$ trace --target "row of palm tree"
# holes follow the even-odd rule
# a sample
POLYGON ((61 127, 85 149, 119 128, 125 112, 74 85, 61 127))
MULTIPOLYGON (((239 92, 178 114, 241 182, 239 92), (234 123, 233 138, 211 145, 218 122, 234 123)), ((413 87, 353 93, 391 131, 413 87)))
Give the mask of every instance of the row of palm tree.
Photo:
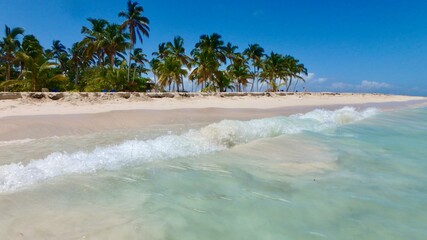
POLYGON ((220 35, 215 33, 210 35, 202 35, 189 56, 185 54, 184 41, 181 37, 175 37, 173 41, 159 44, 157 52, 153 53, 154 57, 150 63, 154 76, 158 79, 157 83, 160 88, 175 91, 184 91, 184 78, 187 77, 192 83, 192 92, 194 88, 194 83, 205 91, 225 91, 229 90, 242 91, 246 88, 250 87, 250 91, 259 91, 262 89, 266 89, 270 91, 277 91, 282 87, 287 91, 291 91, 292 84, 294 92, 299 80, 304 81, 303 76, 307 75, 307 70, 303 64, 293 57, 288 55, 283 55, 272 52, 270 55, 266 55, 263 48, 258 44, 251 44, 242 52, 238 52, 238 47, 230 43, 225 44, 220 35))
POLYGON ((0 74, 4 80, 0 85, 12 91, 36 91, 46 88, 61 90, 94 91, 108 90, 129 91, 145 91, 154 88, 159 91, 185 91, 186 83, 191 83, 191 91, 199 90, 206 91, 259 91, 263 90, 276 91, 281 88, 287 91, 295 90, 299 81, 304 81, 303 76, 307 74, 307 68, 292 56, 273 53, 266 55, 264 50, 259 44, 250 44, 243 52, 238 52, 238 47, 230 43, 225 44, 220 34, 202 35, 188 56, 184 46, 184 39, 178 36, 169 42, 159 44, 157 51, 153 53, 151 61, 138 45, 143 43, 143 39, 149 36, 149 19, 143 15, 144 10, 138 3, 128 0, 126 9, 117 15, 124 19, 121 24, 111 23, 104 19, 96 18, 88 18, 88 25, 81 28, 82 40, 67 48, 58 40, 54 40, 50 49, 44 49, 34 35, 24 35, 24 28, 5 28, 5 35, 0 42, 0 74), (148 78, 150 69, 154 79, 148 78))

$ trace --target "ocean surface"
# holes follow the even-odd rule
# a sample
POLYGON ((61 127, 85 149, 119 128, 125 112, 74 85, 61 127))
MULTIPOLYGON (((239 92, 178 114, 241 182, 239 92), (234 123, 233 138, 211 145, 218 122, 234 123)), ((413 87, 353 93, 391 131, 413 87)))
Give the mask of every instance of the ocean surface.
POLYGON ((226 120, 209 124, 195 122, 184 128, 179 125, 156 126, 147 131, 114 131, 81 136, 55 137, 39 139, 26 139, 0 142, 0 239, 178 239, 182 240, 217 239, 388 239, 427 240, 427 108, 411 108, 389 111, 374 109, 358 109, 346 107, 335 111, 315 110, 309 113, 246 121, 226 120))

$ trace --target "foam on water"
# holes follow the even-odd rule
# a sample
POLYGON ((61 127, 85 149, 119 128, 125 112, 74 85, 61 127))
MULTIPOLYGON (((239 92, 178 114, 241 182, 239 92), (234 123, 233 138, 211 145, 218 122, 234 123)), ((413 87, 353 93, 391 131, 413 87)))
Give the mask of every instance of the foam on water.
POLYGON ((317 110, 304 114, 299 114, 286 117, 279 117, 246 121, 226 120, 209 125, 199 130, 193 130, 181 135, 169 134, 145 141, 135 140, 126 141, 120 144, 106 147, 100 147, 90 152, 61 153, 56 152, 43 159, 32 160, 27 165, 16 163, 0 166, 0 192, 10 192, 54 177, 77 173, 91 173, 101 170, 112 170, 124 167, 140 165, 147 162, 172 159, 182 157, 189 157, 224 150, 235 145, 247 143, 257 139, 274 137, 286 134, 295 134, 305 131, 312 131, 317 132, 361 120, 374 115, 378 111, 374 109, 369 109, 362 111, 357 111, 353 108, 348 107, 335 111, 317 110))
POLYGON ((31 142, 35 140, 35 139, 26 138, 26 139, 13 140, 7 141, 0 141, 0 147, 2 147, 6 146, 22 144, 31 142))

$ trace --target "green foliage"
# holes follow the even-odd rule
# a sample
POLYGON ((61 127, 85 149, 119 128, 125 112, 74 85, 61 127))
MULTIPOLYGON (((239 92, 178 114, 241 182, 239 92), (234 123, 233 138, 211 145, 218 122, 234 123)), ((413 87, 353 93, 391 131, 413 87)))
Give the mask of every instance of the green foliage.
POLYGON ((89 68, 84 71, 82 76, 81 79, 81 86, 85 92, 99 92, 105 90, 109 91, 114 89, 115 91, 116 87, 116 86, 112 77, 113 73, 108 73, 110 72, 106 69, 101 67, 92 67, 94 68, 89 68))
POLYGON ((143 92, 150 89, 151 87, 149 78, 136 77, 134 81, 130 82, 127 81, 127 69, 123 67, 119 68, 112 68, 95 67, 86 69, 82 76, 81 81, 81 87, 83 91, 90 92, 113 91, 141 91, 143 92))
POLYGON ((151 84, 151 79, 147 78, 139 77, 140 78, 135 78, 133 82, 129 82, 127 88, 127 90, 134 92, 145 92, 150 90, 153 88, 153 84, 151 84))
POLYGON ((212 85, 209 83, 207 83, 205 87, 201 89, 201 92, 207 92, 205 93, 216 92, 217 90, 217 88, 213 85, 212 85))
POLYGON ((149 21, 147 17, 143 16, 144 10, 138 3, 128 0, 126 11, 119 12, 119 17, 123 18, 123 22, 119 24, 111 23, 106 20, 98 18, 88 18, 89 26, 82 27, 81 31, 83 35, 82 40, 74 44, 68 49, 58 40, 52 41, 52 46, 45 50, 34 35, 24 35, 24 28, 10 28, 6 25, 4 35, 0 40, 0 78, 8 81, 0 82, 1 87, 10 91, 38 91, 45 87, 57 91, 146 91, 153 88, 159 91, 171 90, 184 91, 184 79, 188 77, 194 87, 194 83, 201 86, 202 91, 241 91, 250 84, 251 91, 259 91, 258 83, 263 82, 267 83, 270 90, 276 91, 283 85, 287 92, 291 90, 292 85, 295 91, 298 81, 304 81, 303 76, 308 74, 305 66, 292 56, 272 53, 268 56, 264 54, 264 50, 259 44, 251 44, 242 52, 238 52, 238 47, 230 43, 225 44, 220 34, 202 35, 189 56, 185 51, 183 38, 177 35, 172 41, 159 44, 157 52, 153 53, 154 58, 149 62, 146 54, 135 44, 142 43, 142 38, 149 35, 149 21), (154 80, 148 79, 147 74, 151 70, 154 80), (150 69, 145 66, 148 61, 150 69))
POLYGON ((8 81, 3 81, 0 85, 0 91, 21 92, 25 92, 32 91, 32 84, 30 81, 26 80, 6 80, 8 81))

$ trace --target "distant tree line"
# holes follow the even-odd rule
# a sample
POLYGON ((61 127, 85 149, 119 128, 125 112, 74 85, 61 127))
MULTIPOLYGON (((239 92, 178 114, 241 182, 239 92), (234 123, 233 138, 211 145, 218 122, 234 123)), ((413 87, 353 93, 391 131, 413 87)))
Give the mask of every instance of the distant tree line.
POLYGON ((214 92, 219 91, 260 91, 264 89, 271 91, 295 91, 298 83, 307 75, 307 69, 299 60, 289 55, 284 55, 272 52, 268 55, 259 44, 251 44, 240 53, 238 47, 230 43, 225 44, 220 34, 202 35, 188 56, 184 47, 184 39, 178 36, 169 42, 159 44, 157 51, 153 53, 150 61, 141 48, 137 47, 138 43, 142 44, 143 38, 149 36, 149 19, 143 15, 144 9, 136 2, 128 1, 126 10, 117 15, 124 20, 121 24, 111 23, 103 19, 88 18, 89 26, 82 26, 83 39, 67 48, 58 40, 54 40, 50 48, 45 49, 34 35, 25 35, 24 29, 19 27, 13 28, 5 26, 5 35, 0 41, 0 91, 40 91, 43 87, 55 91, 143 91, 151 90, 162 91, 193 91, 197 90, 214 92), (191 81, 191 89, 185 89, 184 79, 191 81), (154 79, 147 77, 151 70, 154 79))

